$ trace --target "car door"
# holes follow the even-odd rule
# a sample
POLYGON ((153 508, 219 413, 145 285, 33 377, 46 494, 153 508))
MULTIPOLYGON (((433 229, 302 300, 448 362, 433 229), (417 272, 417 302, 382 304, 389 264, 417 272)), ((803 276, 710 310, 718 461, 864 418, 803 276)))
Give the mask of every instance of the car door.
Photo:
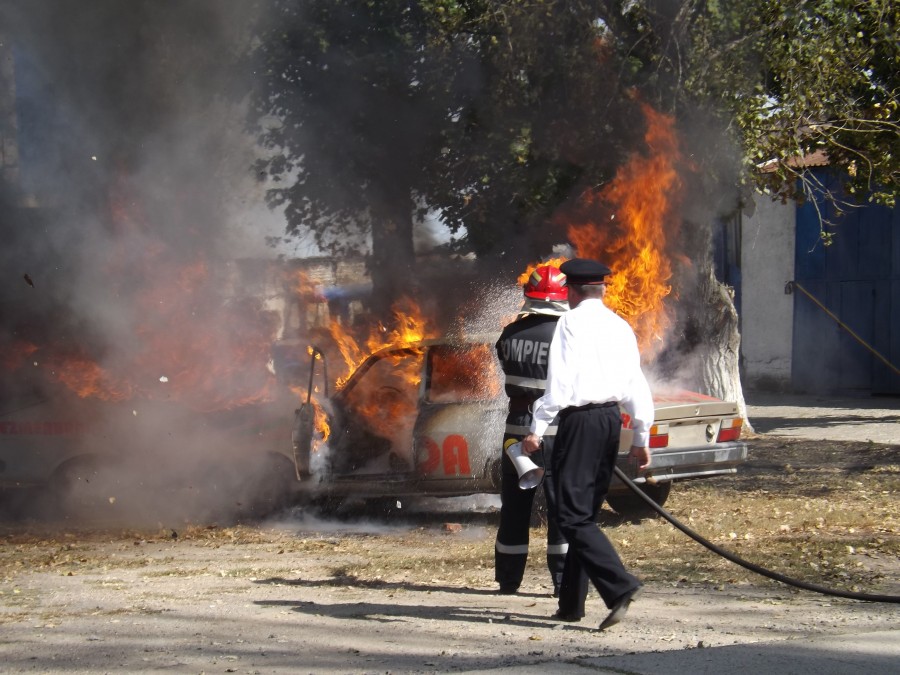
POLYGON ((414 430, 416 465, 422 481, 422 489, 429 493, 462 494, 496 490, 506 407, 499 364, 490 343, 433 344, 427 351, 421 400, 414 430))

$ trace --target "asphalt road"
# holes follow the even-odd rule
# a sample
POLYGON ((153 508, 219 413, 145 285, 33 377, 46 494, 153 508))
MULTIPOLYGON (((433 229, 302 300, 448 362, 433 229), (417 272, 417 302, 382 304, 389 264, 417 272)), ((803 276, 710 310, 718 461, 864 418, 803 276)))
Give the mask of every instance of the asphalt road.
POLYGON ((851 441, 866 441, 884 444, 900 444, 900 398, 876 397, 863 397, 857 398, 745 392, 749 421, 756 433, 803 438, 812 440, 851 441))

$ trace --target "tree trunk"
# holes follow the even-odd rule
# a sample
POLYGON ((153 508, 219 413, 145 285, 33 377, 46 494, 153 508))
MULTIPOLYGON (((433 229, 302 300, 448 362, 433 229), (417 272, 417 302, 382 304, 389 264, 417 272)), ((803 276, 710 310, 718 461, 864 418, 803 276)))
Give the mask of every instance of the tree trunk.
POLYGON ((741 416, 747 421, 747 413, 741 384, 739 367, 740 339, 738 315, 734 304, 733 289, 718 281, 710 264, 701 273, 698 294, 704 309, 698 315, 698 332, 703 337, 696 350, 697 360, 700 365, 700 378, 703 389, 710 395, 737 403, 741 416))
POLYGON ((740 339, 738 314, 734 304, 733 289, 720 282, 716 277, 712 254, 712 239, 709 227, 688 223, 681 232, 683 249, 703 253, 693 258, 690 264, 676 266, 676 282, 678 303, 676 307, 676 326, 665 350, 656 361, 656 375, 665 381, 737 404, 739 413, 745 421, 745 428, 751 431, 741 384, 739 367, 740 339))

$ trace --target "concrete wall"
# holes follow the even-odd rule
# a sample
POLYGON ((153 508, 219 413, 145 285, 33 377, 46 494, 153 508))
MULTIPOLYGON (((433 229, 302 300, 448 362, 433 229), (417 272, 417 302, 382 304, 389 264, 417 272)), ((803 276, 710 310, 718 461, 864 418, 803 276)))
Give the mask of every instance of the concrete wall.
POLYGON ((752 390, 788 391, 791 387, 791 366, 793 331, 793 296, 784 294, 785 283, 794 279, 795 228, 796 206, 791 203, 784 205, 761 194, 756 194, 752 216, 743 215, 741 242, 741 334, 742 381, 745 388, 752 390))

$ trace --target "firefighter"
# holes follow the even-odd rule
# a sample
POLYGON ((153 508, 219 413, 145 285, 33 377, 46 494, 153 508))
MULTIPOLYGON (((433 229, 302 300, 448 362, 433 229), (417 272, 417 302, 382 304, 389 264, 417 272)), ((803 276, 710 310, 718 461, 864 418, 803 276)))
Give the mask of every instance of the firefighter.
MULTIPOLYGON (((524 303, 514 322, 506 326, 496 344, 496 349, 505 377, 505 391, 510 399, 503 443, 504 449, 528 434, 532 420, 531 404, 542 395, 546 384, 549 347, 558 318, 568 309, 565 277, 557 267, 542 264, 533 271, 524 286, 524 303)), ((531 514, 537 488, 520 489, 516 469, 506 452, 502 452, 500 521, 495 544, 495 576, 501 594, 515 594, 522 581, 527 560, 531 514)), ((530 457, 536 464, 545 468, 542 486, 547 503, 548 519, 547 563, 554 587, 554 597, 558 596, 568 545, 557 527, 552 474, 549 469, 555 426, 551 425, 544 435, 544 451, 530 457)))

